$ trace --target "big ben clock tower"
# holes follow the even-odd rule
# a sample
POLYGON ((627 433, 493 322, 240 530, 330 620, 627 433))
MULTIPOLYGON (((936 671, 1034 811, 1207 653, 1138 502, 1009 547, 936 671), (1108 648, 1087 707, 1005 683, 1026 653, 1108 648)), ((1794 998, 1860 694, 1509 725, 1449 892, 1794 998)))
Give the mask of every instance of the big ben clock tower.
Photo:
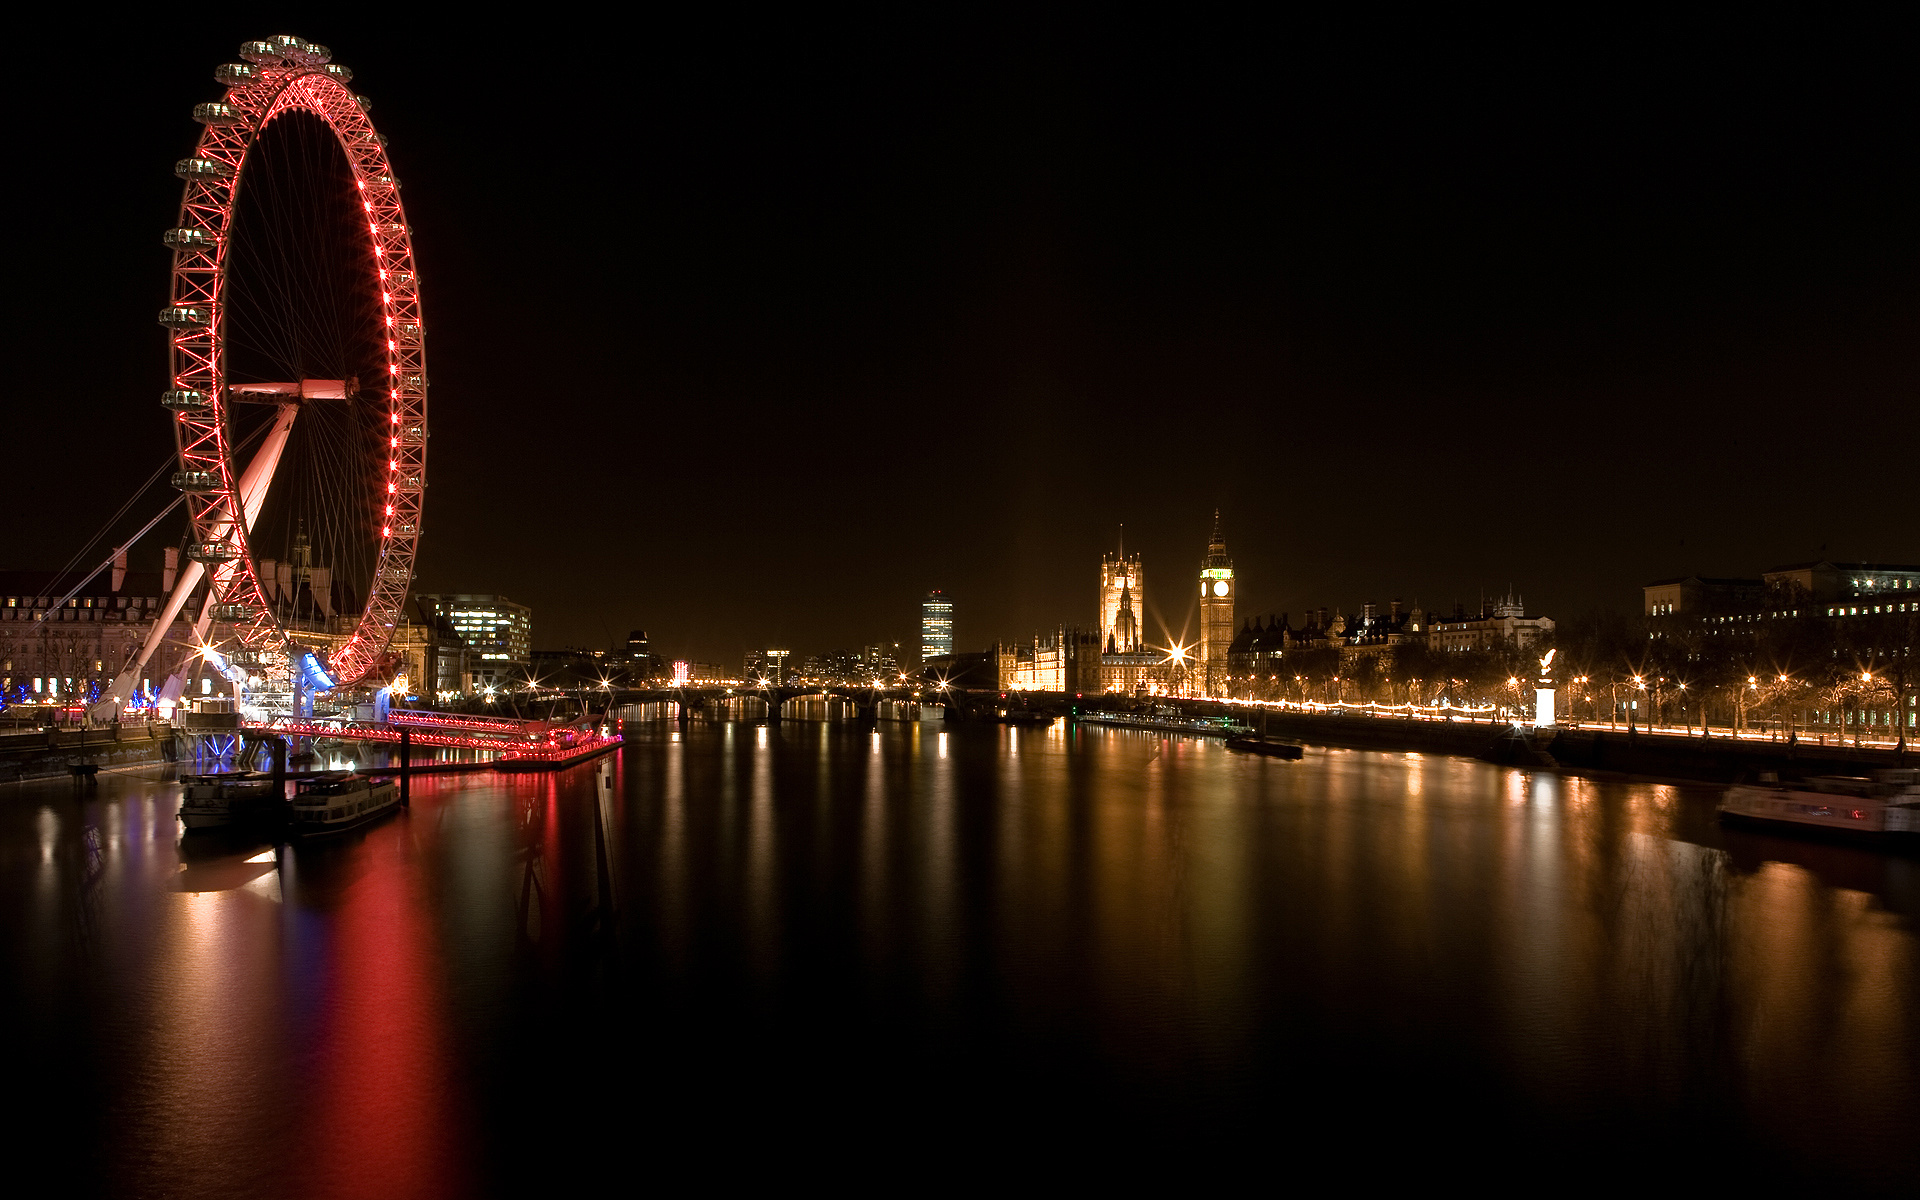
POLYGON ((1216 510, 1214 528, 1200 574, 1200 602, 1201 636, 1198 656, 1203 695, 1211 697, 1227 695, 1228 652, 1235 633, 1234 614, 1236 585, 1231 560, 1226 554, 1218 510, 1216 510))

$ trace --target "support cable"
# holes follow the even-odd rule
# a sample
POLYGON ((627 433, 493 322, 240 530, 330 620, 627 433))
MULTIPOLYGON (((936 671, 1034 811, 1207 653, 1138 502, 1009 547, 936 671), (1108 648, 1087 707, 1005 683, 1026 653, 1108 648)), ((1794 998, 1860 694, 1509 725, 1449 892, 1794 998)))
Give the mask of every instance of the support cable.
MULTIPOLYGON (((165 517, 185 501, 188 493, 182 492, 130 538, 114 550, 93 570, 82 575, 73 588, 48 608, 37 613, 34 618, 36 624, 45 623, 50 614, 63 608, 103 571, 113 566, 117 559, 128 550, 165 517)), ((74 563, 95 546, 108 531, 177 459, 169 458, 161 467, 121 508, 54 578, 58 578, 72 570, 74 563)), ((236 446, 236 452, 257 440, 265 433, 267 426, 263 426, 236 446)))

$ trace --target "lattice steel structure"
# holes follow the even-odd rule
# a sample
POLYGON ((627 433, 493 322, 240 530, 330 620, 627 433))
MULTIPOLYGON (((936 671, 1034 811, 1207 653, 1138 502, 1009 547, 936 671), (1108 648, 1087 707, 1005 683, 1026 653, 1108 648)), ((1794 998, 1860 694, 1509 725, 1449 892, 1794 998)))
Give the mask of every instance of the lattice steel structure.
MULTIPOLYGON (((292 645, 264 590, 248 535, 268 481, 243 477, 233 458, 236 447, 231 404, 243 388, 227 379, 228 313, 227 277, 233 246, 235 205, 247 173, 249 153, 269 124, 288 113, 310 113, 332 130, 350 166, 368 234, 366 276, 378 289, 386 336, 384 381, 362 383, 359 395, 384 391, 388 420, 386 460, 365 464, 369 500, 382 515, 376 561, 356 628, 328 658, 328 670, 339 687, 359 682, 379 667, 408 596, 420 534, 427 434, 427 389, 423 329, 411 236, 383 139, 367 116, 370 105, 347 88, 353 73, 330 60, 327 49, 288 35, 242 45, 243 62, 219 66, 214 77, 228 89, 222 101, 197 105, 193 116, 205 127, 192 156, 175 165, 185 187, 177 226, 164 235, 173 252, 171 303, 158 318, 170 331, 171 386, 162 403, 174 413, 180 472, 174 482, 186 492, 192 531, 187 557, 207 571, 213 618, 232 630, 238 650, 284 656, 292 645)), ((302 386, 282 396, 282 424, 290 426, 299 402, 326 393, 302 386)))

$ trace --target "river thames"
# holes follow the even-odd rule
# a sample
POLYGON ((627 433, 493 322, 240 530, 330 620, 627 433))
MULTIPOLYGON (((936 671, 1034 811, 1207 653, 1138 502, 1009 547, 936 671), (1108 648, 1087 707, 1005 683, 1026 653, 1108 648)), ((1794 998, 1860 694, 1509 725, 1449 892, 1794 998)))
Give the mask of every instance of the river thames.
POLYGON ((440 1195, 767 1178, 925 1188, 966 1181, 1149 1179, 1214 1187, 1237 1175, 1278 1182, 1466 1179, 1565 1188, 1598 1182, 1767 1184, 1901 1191, 1920 1181, 1919 862, 1910 856, 1720 829, 1712 789, 1586 780, 1453 759, 1311 748, 1298 764, 1237 756, 1216 743, 1111 728, 788 724, 630 724, 622 753, 554 775, 418 777, 410 811, 327 845, 180 834, 177 787, 159 771, 6 786, 0 804, 15 1160, 62 1189, 152 1195, 440 1195))

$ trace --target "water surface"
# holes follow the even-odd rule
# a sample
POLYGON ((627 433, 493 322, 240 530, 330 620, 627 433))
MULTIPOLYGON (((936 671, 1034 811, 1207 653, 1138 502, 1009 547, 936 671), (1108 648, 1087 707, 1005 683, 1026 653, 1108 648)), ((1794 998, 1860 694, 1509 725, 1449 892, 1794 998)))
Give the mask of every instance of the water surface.
POLYGON ((923 1187, 962 1179, 1171 1177, 1193 1185, 1254 1168, 1276 1185, 1333 1170, 1357 1186, 1391 1175, 1576 1186, 1597 1181, 1808 1184, 1899 1190, 1920 1181, 1914 859, 1718 828, 1710 790, 1583 780, 1444 758, 1314 749, 1298 764, 1234 756, 1217 743, 1098 728, 1031 730, 793 723, 631 727, 624 753, 559 775, 418 778, 411 811, 330 845, 180 835, 177 787, 157 773, 104 775, 93 792, 59 781, 0 788, 1 930, 15 1091, 31 1102, 9 1137, 83 1188, 152 1195, 456 1195, 618 1180, 631 1186, 764 1175, 923 1187))

